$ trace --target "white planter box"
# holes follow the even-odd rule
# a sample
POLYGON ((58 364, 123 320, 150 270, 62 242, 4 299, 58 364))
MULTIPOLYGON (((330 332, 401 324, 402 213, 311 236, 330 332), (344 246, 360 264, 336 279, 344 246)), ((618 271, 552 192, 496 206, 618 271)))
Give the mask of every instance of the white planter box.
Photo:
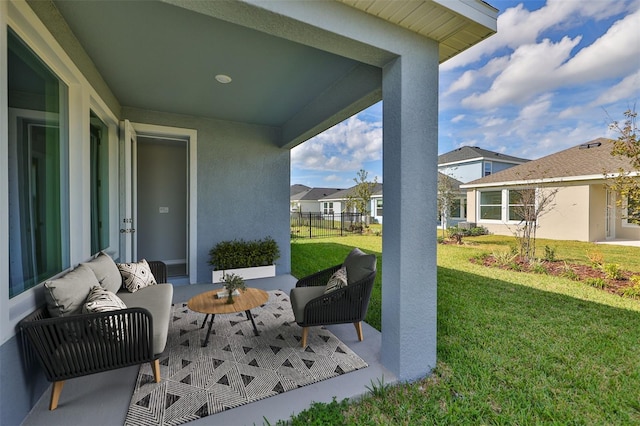
POLYGON ((246 280, 260 278, 268 277, 272 277, 276 275, 275 270, 275 265, 267 265, 269 266, 264 266, 249 268, 244 268, 224 270, 217 270, 212 272, 212 283, 219 283, 223 281, 222 276, 224 273, 229 274, 235 274, 241 277, 246 280))

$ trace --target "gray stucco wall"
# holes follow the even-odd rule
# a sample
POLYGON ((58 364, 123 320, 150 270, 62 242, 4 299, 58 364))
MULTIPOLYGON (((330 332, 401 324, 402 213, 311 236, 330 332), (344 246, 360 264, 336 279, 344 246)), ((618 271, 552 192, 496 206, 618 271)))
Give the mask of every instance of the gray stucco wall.
POLYGON ((276 274, 290 273, 289 186, 290 150, 277 147, 281 132, 276 128, 228 122, 219 120, 154 112, 124 107, 123 116, 133 122, 194 129, 198 131, 197 164, 197 197, 198 203, 197 282, 211 282, 211 269, 208 252, 219 241, 233 239, 256 239, 272 236, 279 245, 281 257, 276 263, 276 274))

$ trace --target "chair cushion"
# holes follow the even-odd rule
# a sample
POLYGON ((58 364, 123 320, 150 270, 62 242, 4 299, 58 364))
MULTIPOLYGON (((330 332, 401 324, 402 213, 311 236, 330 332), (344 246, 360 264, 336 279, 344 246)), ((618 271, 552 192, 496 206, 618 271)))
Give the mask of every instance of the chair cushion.
POLYGON ((148 286, 157 284, 156 281, 146 260, 144 259, 136 263, 126 263, 116 264, 123 278, 123 285, 128 291, 132 293, 148 286))
POLYGON ((93 271, 88 266, 81 264, 76 268, 57 279, 46 281, 44 285, 45 289, 45 296, 49 312, 52 317, 68 316, 82 313, 82 308, 89 293, 93 287, 100 285, 93 271))
POLYGON ((91 290, 82 308, 82 312, 86 313, 107 312, 122 309, 126 309, 127 307, 121 299, 114 293, 99 286, 94 286, 91 290))
POLYGON ((290 292, 290 299, 296 323, 302 323, 304 319, 304 308, 309 301, 323 295, 325 290, 325 286, 312 286, 308 287, 303 287, 293 288, 290 292))
POLYGON ((346 258, 343 264, 347 271, 348 285, 352 284, 361 280, 368 276, 372 272, 376 270, 376 256, 372 254, 367 254, 363 252, 358 248, 354 248, 346 258))
POLYGON ((130 308, 138 307, 147 309, 150 313, 153 319, 153 346, 154 354, 158 354, 164 351, 166 345, 168 332, 173 294, 173 286, 170 284, 158 284, 143 288, 132 294, 123 288, 117 295, 130 308))
POLYGON ((347 272, 346 267, 343 266, 334 273, 329 279, 324 292, 325 294, 347 286, 348 284, 347 272))
POLYGON ((116 294, 120 289, 122 285, 122 277, 116 264, 110 256, 103 252, 100 252, 97 257, 84 264, 85 265, 92 269, 97 279, 102 287, 116 294))

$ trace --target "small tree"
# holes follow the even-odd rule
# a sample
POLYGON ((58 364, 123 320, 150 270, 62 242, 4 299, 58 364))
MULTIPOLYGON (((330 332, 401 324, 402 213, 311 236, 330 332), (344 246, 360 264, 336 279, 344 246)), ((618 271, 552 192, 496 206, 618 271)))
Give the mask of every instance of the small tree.
POLYGON ((624 112, 625 120, 621 123, 614 121, 610 124, 609 129, 619 134, 618 139, 614 142, 611 154, 628 160, 630 164, 630 169, 619 168, 616 175, 605 174, 608 178, 608 189, 616 192, 621 195, 615 200, 618 207, 627 207, 623 211, 623 218, 626 218, 628 222, 640 224, 640 178, 638 174, 640 171, 640 143, 637 137, 638 129, 636 121, 637 117, 637 113, 634 109, 630 109, 624 112))
POLYGON ((357 177, 353 179, 356 184, 352 193, 347 197, 346 206, 347 209, 351 209, 355 208, 360 214, 364 215, 365 224, 368 225, 370 216, 369 210, 371 197, 377 183, 377 177, 374 177, 373 183, 368 181, 368 174, 363 168, 357 173, 357 177))
POLYGON ((438 192, 437 197, 438 210, 440 214, 442 226, 442 235, 444 239, 448 219, 455 201, 458 197, 459 193, 459 188, 454 179, 442 173, 438 173, 438 177, 437 188, 438 192))
POLYGON ((543 184, 544 178, 531 179, 530 176, 543 176, 547 173, 541 173, 537 168, 528 174, 523 180, 530 182, 528 186, 518 189, 509 190, 509 220, 520 220, 514 232, 518 244, 520 256, 527 262, 535 258, 536 246, 536 232, 539 227, 539 221, 542 216, 552 210, 555 206, 555 198, 559 188, 550 187, 543 184))

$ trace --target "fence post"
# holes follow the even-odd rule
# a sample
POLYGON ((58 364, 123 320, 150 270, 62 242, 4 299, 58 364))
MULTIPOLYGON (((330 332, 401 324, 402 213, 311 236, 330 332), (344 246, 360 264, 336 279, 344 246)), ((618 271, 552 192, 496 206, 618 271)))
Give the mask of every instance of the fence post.
POLYGON ((312 214, 313 213, 309 212, 309 222, 308 220, 309 226, 309 237, 311 240, 312 236, 312 224, 311 222, 312 218, 312 214))

